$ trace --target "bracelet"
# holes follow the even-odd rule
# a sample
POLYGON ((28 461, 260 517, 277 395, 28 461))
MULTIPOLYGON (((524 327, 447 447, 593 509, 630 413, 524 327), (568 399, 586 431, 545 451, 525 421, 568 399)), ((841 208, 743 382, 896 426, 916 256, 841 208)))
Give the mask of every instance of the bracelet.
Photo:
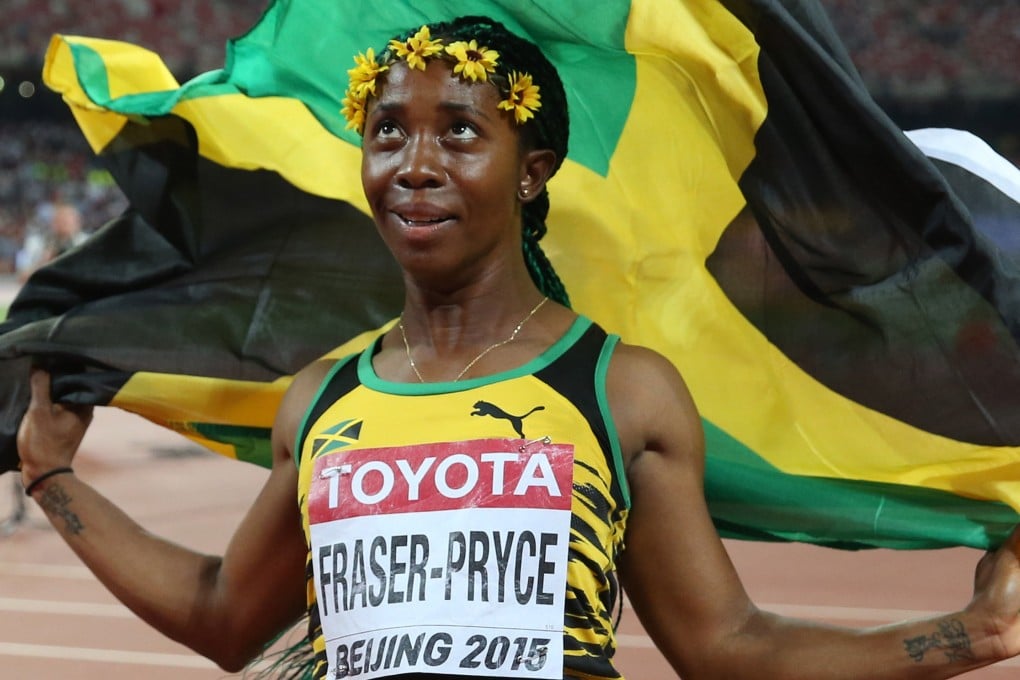
POLYGON ((35 490, 40 483, 56 475, 75 472, 71 467, 59 467, 42 474, 25 487, 25 495, 31 497, 33 490, 35 490))

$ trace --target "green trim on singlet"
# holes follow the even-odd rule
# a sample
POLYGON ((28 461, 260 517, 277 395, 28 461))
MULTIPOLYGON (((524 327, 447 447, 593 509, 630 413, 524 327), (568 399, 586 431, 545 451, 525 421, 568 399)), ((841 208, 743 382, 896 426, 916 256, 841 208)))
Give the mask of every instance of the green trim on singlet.
POLYGON ((454 393, 513 379, 533 374, 553 363, 577 341, 592 324, 591 320, 582 316, 578 316, 564 335, 538 356, 519 367, 490 375, 465 380, 429 383, 409 383, 389 381, 379 377, 374 370, 372 359, 377 350, 381 337, 361 354, 358 360, 358 376, 362 385, 378 392, 395 395, 414 396, 454 393))
POLYGON ((300 464, 301 452, 305 437, 310 423, 308 422, 314 408, 318 403, 324 392, 327 389, 336 373, 340 370, 354 358, 358 354, 349 354, 336 362, 330 369, 325 377, 321 382, 313 398, 310 402, 303 416, 299 427, 295 436, 295 444, 292 453, 296 467, 300 469, 300 464))
POLYGON ((615 348, 620 341, 620 337, 614 334, 609 334, 600 352, 596 367, 595 380, 595 387, 597 403, 606 429, 607 438, 611 448, 612 459, 625 508, 630 509, 631 505, 629 486, 625 472, 622 449, 618 432, 610 409, 607 391, 607 378, 610 359, 615 348))

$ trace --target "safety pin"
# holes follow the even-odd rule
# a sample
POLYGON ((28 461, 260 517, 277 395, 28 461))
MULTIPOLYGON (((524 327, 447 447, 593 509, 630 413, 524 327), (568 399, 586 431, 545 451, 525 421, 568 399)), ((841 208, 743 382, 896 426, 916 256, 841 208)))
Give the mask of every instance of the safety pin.
POLYGON ((551 437, 547 435, 540 438, 526 441, 518 449, 520 453, 524 453, 526 449, 535 444, 539 443, 547 445, 551 443, 551 437))

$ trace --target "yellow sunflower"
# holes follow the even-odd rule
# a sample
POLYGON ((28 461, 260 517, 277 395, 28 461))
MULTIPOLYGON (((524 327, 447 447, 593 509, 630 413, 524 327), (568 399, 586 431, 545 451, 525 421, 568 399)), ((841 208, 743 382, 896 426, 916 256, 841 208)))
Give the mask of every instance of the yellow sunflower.
POLYGON ((409 67, 425 70, 426 64, 426 59, 442 52, 443 48, 442 38, 432 39, 428 26, 423 26, 414 35, 405 41, 391 40, 388 47, 394 51, 397 57, 405 59, 409 67))
POLYGON ((476 40, 473 39, 469 42, 459 41, 451 44, 446 48, 446 52, 454 57, 457 62, 453 70, 463 78, 473 81, 487 81, 487 73, 494 73, 499 55, 497 51, 491 50, 486 47, 479 47, 476 40))
POLYGON ((374 96, 377 76, 388 69, 387 65, 379 64, 376 60, 373 48, 368 48, 364 54, 359 53, 354 58, 356 66, 348 71, 350 91, 363 98, 370 95, 374 96))
POLYGON ((509 91, 506 98, 499 103, 498 107, 503 110, 513 111, 517 123, 522 124, 534 116, 534 112, 541 107, 539 86, 533 84, 531 75, 527 73, 520 73, 513 71, 509 77, 509 91))
POLYGON ((366 98, 349 88, 342 102, 342 106, 341 113, 347 121, 346 129, 354 129, 359 134, 362 134, 365 122, 366 110, 366 98))

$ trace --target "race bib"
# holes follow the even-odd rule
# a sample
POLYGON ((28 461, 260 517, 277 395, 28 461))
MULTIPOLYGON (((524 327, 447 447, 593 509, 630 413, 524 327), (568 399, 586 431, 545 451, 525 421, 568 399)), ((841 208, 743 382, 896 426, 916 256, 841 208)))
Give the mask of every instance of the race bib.
POLYGON ((525 678, 561 678, 563 665, 563 624, 573 471, 573 446, 502 438, 339 452, 317 458, 309 499, 312 559, 320 615, 331 677, 381 678, 406 672, 525 678))

